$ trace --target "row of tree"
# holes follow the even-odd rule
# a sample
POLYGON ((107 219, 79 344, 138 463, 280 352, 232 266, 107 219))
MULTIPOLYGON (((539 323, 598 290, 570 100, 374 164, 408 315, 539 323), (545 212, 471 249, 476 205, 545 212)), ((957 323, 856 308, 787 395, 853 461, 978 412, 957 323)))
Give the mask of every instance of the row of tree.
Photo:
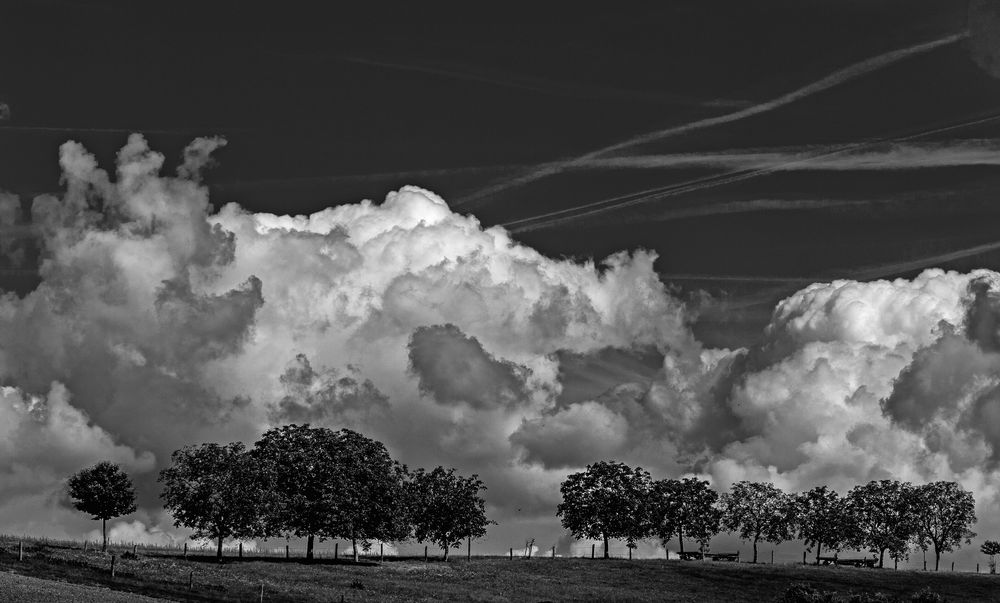
POLYGON ((869 550, 878 555, 878 567, 883 567, 886 552, 895 561, 906 559, 912 547, 934 550, 936 570, 942 553, 956 549, 976 535, 969 529, 976 521, 974 497, 957 483, 942 481, 919 485, 891 480, 879 480, 856 486, 843 496, 823 485, 801 493, 786 493, 770 483, 743 481, 733 484, 730 490, 720 495, 705 481, 694 478, 653 480, 647 471, 615 462, 598 462, 579 473, 572 474, 560 485, 563 499, 557 510, 563 525, 577 538, 604 539, 604 556, 608 557, 608 539, 623 539, 632 549, 640 539, 657 538, 665 545, 676 536, 683 553, 685 537, 696 542, 706 551, 710 539, 722 531, 736 534, 753 544, 753 559, 756 563, 758 542, 778 543, 800 538, 811 551, 815 547, 817 564, 822 550, 869 550))
MULTIPOLYGON (((171 465, 160 473, 164 506, 171 512, 176 526, 193 529, 193 538, 207 538, 217 542, 217 556, 221 558, 224 539, 260 539, 295 536, 307 539, 307 558, 312 560, 315 539, 350 539, 357 560, 359 546, 367 551, 373 541, 403 541, 411 539, 441 546, 445 556, 467 539, 482 537, 492 522, 486 517, 484 500, 480 494, 486 487, 476 475, 465 477, 442 467, 412 470, 392 459, 384 445, 359 433, 293 424, 269 430, 248 450, 242 443, 192 445, 173 452, 171 465)), ((135 511, 135 497, 130 479, 115 465, 104 461, 69 478, 69 491, 76 507, 103 521, 106 548, 106 520, 135 511)))

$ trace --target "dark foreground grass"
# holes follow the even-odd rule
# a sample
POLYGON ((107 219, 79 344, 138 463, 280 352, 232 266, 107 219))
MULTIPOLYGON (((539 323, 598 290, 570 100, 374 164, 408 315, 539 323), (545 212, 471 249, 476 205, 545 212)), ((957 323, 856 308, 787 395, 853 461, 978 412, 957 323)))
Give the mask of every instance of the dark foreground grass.
POLYGON ((945 596, 948 601, 1000 601, 1000 577, 986 575, 841 568, 652 560, 531 559, 479 558, 424 563, 421 559, 392 560, 381 564, 323 560, 308 565, 303 560, 228 558, 221 564, 206 556, 187 558, 163 551, 141 552, 137 558, 117 559, 117 578, 110 578, 110 555, 82 550, 82 546, 65 543, 26 542, 24 562, 17 561, 17 541, 0 543, 0 570, 46 579, 98 586, 177 601, 258 601, 263 583, 265 601, 379 601, 394 602, 454 600, 473 601, 774 601, 794 582, 807 582, 818 589, 841 594, 876 591, 903 600, 926 586, 945 596))

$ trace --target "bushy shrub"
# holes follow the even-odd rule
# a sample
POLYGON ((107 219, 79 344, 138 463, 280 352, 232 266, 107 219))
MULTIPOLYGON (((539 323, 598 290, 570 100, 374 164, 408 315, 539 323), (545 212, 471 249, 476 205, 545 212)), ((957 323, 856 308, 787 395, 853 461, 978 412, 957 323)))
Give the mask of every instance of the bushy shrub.
POLYGON ((926 587, 914 594, 909 600, 913 603, 946 603, 946 599, 940 594, 935 592, 928 587, 926 587))
POLYGON ((807 583, 797 582, 789 586, 778 600, 782 603, 832 603, 835 601, 833 592, 822 591, 807 583))

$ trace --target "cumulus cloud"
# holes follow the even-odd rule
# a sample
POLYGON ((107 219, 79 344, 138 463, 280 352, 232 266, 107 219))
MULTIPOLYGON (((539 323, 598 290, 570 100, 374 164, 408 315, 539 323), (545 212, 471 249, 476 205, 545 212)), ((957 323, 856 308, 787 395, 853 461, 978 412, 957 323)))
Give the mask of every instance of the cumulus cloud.
POLYGON ((493 357, 485 351, 481 343, 474 337, 468 337, 453 323, 439 326, 419 327, 414 331, 409 343, 409 358, 412 371, 418 378, 421 392, 446 405, 466 403, 478 408, 489 408, 515 403, 528 397, 525 382, 527 369, 493 357))
MULTIPOLYGON (((561 391, 559 355, 640 346, 664 351, 694 346, 683 304, 669 295, 653 270, 654 255, 640 251, 616 254, 599 263, 553 260, 515 242, 503 228, 484 229, 474 217, 456 214, 434 193, 409 186, 389 194, 381 204, 368 201, 331 208, 306 217, 254 214, 232 204, 215 213, 196 175, 220 140, 195 140, 174 177, 160 174, 165 159, 134 134, 119 153, 114 174, 105 171, 81 145, 70 141, 59 149, 66 194, 35 198, 30 215, 41 245, 40 286, 23 297, 8 295, 0 299, 0 378, 28 396, 44 396, 53 381, 65 384, 73 409, 152 470, 161 467, 174 449, 196 441, 253 440, 263 429, 288 421, 310 421, 337 427, 348 425, 385 441, 396 455, 411 465, 450 464, 499 486, 489 499, 496 514, 515 508, 541 510, 551 503, 561 474, 525 463, 509 438, 520 426, 551 407, 561 391)), ((153 517, 158 489, 150 475, 137 477, 141 511, 153 517)), ((54 450, 53 457, 81 456, 54 450)), ((104 456, 122 458, 112 447, 104 456)))
POLYGON ((377 203, 365 200, 298 217, 249 212, 233 203, 215 212, 195 174, 218 141, 195 141, 176 177, 159 174, 164 158, 134 135, 119 154, 113 177, 76 142, 61 147, 66 194, 33 200, 31 226, 40 234, 41 282, 30 294, 0 296, 0 427, 11 450, 0 470, 0 516, 10 528, 40 525, 34 503, 47 497, 64 532, 85 533, 57 503, 60 479, 101 457, 123 463, 137 479, 141 517, 123 522, 122 533, 154 540, 174 534, 160 508, 155 475, 173 450, 191 442, 252 440, 270 426, 292 421, 353 428, 384 441, 395 456, 411 466, 450 465, 486 481, 490 516, 507 523, 533 521, 532 530, 556 529, 552 515, 564 476, 596 460, 616 459, 649 468, 657 477, 701 474, 722 488, 739 479, 766 479, 792 491, 824 483, 843 491, 864 479, 958 479, 987 505, 997 497, 993 471, 1000 340, 1000 276, 986 270, 965 274, 930 269, 912 280, 816 283, 778 303, 758 346, 734 350, 705 348, 691 335, 689 310, 666 290, 653 269, 654 255, 640 250, 618 253, 598 263, 551 259, 513 240, 507 231, 453 212, 443 199, 424 189, 404 187, 377 203))
MULTIPOLYGON (((149 545, 163 547, 174 547, 183 546, 186 536, 175 534, 158 527, 149 527, 139 519, 131 521, 120 521, 112 522, 108 529, 107 535, 109 543, 149 545)), ((95 528, 84 537, 89 541, 101 541, 103 537, 101 530, 95 528)))

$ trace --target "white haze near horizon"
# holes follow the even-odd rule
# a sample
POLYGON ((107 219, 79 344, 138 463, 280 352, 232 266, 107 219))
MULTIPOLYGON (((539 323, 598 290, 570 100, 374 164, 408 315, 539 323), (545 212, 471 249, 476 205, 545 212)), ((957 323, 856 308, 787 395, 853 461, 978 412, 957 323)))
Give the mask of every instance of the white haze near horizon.
MULTIPOLYGON (((44 247, 40 286, 22 298, 8 292, 0 302, 0 532, 93 539, 94 523, 67 505, 63 481, 72 472, 105 458, 121 464, 134 476, 141 499, 138 513, 111 523, 112 539, 165 544, 187 537, 158 505, 156 475, 179 446, 207 441, 252 441, 270 426, 294 421, 355 429, 380 440, 410 467, 442 464, 482 476, 490 515, 500 522, 473 550, 500 555, 534 537, 541 554, 589 554, 591 543, 566 539, 554 514, 564 476, 596 460, 613 459, 645 467, 656 477, 699 475, 723 490, 736 480, 767 480, 790 492, 825 483, 841 492, 869 479, 955 480, 976 494, 979 539, 955 558, 967 566, 975 562, 979 541, 1000 534, 996 472, 1000 430, 1000 275, 985 269, 966 274, 930 269, 912 280, 814 283, 778 303, 758 349, 707 349, 691 333, 692 312, 666 289, 653 269, 654 253, 625 250, 598 263, 551 259, 514 241, 503 227, 484 228, 474 217, 457 214, 437 194, 406 186, 379 203, 361 201, 302 216, 255 215, 232 203, 214 212, 199 177, 219 139, 194 140, 176 177, 160 174, 164 158, 134 134, 119 154, 115 173, 106 173, 80 144, 67 141, 60 151, 66 194, 33 199, 32 222, 44 247), (606 348, 659 351, 664 361, 655 377, 609 383, 605 394, 586 401, 562 401, 560 354, 590 359, 606 348)), ((8 228, 17 222, 17 197, 0 194, 0 218, 8 228)), ((778 561, 801 559, 800 543, 779 548, 778 561)), ((638 556, 663 557, 663 547, 644 542, 638 556)), ((733 549, 736 540, 721 536, 714 549, 733 549)), ((16 243, 0 249, 17 255, 16 243)))

